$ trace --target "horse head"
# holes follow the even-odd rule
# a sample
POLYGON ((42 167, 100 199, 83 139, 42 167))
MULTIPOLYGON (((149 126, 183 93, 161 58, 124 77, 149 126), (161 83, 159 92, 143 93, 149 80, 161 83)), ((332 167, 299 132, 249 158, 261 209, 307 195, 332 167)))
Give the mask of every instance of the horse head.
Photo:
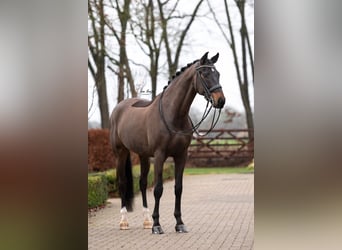
POLYGON ((225 103, 225 97, 223 93, 222 88, 219 82, 220 73, 216 69, 214 65, 217 61, 219 56, 219 53, 212 57, 213 58, 208 59, 208 52, 206 52, 199 61, 199 63, 196 69, 196 75, 194 83, 196 91, 201 95, 202 95, 209 101, 210 101, 214 108, 222 109, 225 103))

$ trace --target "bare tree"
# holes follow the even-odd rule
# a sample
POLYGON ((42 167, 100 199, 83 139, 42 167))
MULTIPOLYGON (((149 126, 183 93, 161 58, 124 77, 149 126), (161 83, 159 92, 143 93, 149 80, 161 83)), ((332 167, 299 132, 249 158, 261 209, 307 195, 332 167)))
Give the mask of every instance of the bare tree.
POLYGON ((103 0, 88 0, 88 16, 90 23, 90 30, 88 33, 88 46, 89 52, 88 63, 88 67, 93 77, 97 91, 101 118, 101 124, 102 128, 109 128, 109 119, 108 104, 106 84, 105 71, 105 38, 104 29, 105 25, 104 16, 104 7, 103 0))
POLYGON ((227 20, 227 24, 230 37, 226 36, 225 26, 220 22, 216 16, 215 12, 210 4, 210 1, 207 2, 216 23, 220 29, 224 37, 232 51, 234 60, 234 63, 237 75, 238 85, 239 83, 240 92, 246 115, 246 120, 247 126, 250 130, 249 135, 250 139, 254 139, 254 129, 253 114, 250 102, 248 85, 249 85, 248 71, 251 70, 252 78, 252 82, 254 82, 254 64, 253 53, 251 47, 248 31, 246 23, 245 10, 246 0, 234 0, 239 12, 241 18, 240 29, 241 51, 239 52, 235 42, 235 35, 230 14, 230 8, 228 4, 227 0, 223 0, 225 8, 225 13, 227 20), (239 61, 239 54, 242 62, 239 61), (250 60, 248 65, 247 60, 250 60))
POLYGON ((134 80, 131 69, 127 54, 127 29, 129 21, 131 17, 130 12, 130 8, 131 0, 124 0, 122 5, 118 0, 110 0, 110 5, 114 11, 114 16, 118 17, 119 23, 120 29, 119 29, 113 25, 114 20, 109 20, 108 17, 105 20, 107 26, 112 33, 116 40, 118 45, 118 53, 119 59, 115 59, 114 57, 107 54, 107 56, 111 62, 115 65, 115 68, 109 67, 118 77, 118 92, 117 101, 119 102, 125 99, 124 91, 125 87, 125 82, 126 80, 131 93, 132 97, 136 97, 137 93, 135 89, 134 80))
POLYGON ((136 1, 128 0, 89 0, 88 5, 88 21, 89 25, 88 46, 89 51, 88 66, 89 71, 94 79, 96 87, 101 116, 101 123, 104 128, 109 126, 108 111, 108 105, 105 74, 107 69, 111 70, 117 77, 118 86, 117 89, 117 103, 129 96, 129 93, 125 94, 125 89, 130 92, 131 97, 137 96, 133 74, 131 69, 131 65, 134 61, 128 58, 127 47, 127 42, 132 34, 135 37, 140 48, 149 58, 149 65, 137 65, 144 67, 150 75, 152 87, 152 98, 156 96, 158 74, 160 73, 161 57, 167 59, 162 63, 167 63, 169 75, 174 74, 178 66, 180 56, 185 43, 185 38, 198 14, 199 9, 204 0, 198 0, 193 10, 188 13, 181 13, 178 7, 179 0, 174 1, 166 0, 157 0, 159 1, 147 0, 136 1), (140 7, 134 15, 130 15, 135 5, 140 7))
POLYGON ((135 9, 135 18, 131 20, 131 29, 134 36, 138 45, 143 53, 149 58, 150 62, 149 68, 145 67, 150 75, 151 81, 152 95, 152 99, 156 97, 157 82, 159 63, 162 41, 160 26, 158 22, 156 10, 154 7, 153 0, 149 0, 146 2, 142 1, 136 2, 135 9))
POLYGON ((149 59, 150 63, 148 68, 144 67, 149 73, 151 80, 152 94, 152 98, 156 97, 157 81, 158 77, 161 53, 163 53, 163 49, 165 46, 165 56, 167 60, 168 70, 169 76, 175 73, 178 67, 179 60, 185 41, 186 36, 189 32, 190 28, 197 16, 200 5, 202 4, 204 0, 199 0, 191 13, 180 13, 177 9, 180 0, 175 1, 165 0, 166 1, 157 0, 157 6, 153 0, 135 2, 135 15, 131 22, 131 29, 140 48, 149 59))
POLYGON ((176 13, 177 6, 180 0, 175 1, 172 6, 168 6, 169 0, 161 1, 162 0, 157 0, 159 9, 161 28, 162 26, 162 38, 164 42, 165 46, 169 71, 170 76, 175 73, 178 67, 180 57, 186 36, 197 15, 198 11, 200 7, 204 0, 199 0, 191 14, 184 14, 180 15, 176 13), (177 23, 178 27, 173 26, 169 27, 170 21, 174 21, 176 19, 182 20, 189 19, 184 27, 177 23), (171 44, 172 40, 176 46, 174 50, 171 44))

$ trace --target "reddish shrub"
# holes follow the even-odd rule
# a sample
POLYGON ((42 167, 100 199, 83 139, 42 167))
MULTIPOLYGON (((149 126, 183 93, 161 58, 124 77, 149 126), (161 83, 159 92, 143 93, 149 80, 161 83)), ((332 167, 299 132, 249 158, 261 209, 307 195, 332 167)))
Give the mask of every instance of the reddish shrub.
MULTIPOLYGON (((116 168, 116 160, 112 151, 109 139, 109 129, 89 129, 88 132, 88 171, 92 172, 93 171, 102 171, 113 168, 116 168)), ((139 164, 139 156, 131 152, 132 164, 139 164)))

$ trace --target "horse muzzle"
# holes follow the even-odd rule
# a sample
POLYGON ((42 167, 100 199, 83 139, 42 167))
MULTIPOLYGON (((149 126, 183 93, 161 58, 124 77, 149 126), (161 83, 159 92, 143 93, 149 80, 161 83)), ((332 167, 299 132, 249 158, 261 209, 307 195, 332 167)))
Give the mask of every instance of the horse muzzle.
POLYGON ((225 102, 225 98, 222 92, 213 92, 212 94, 211 92, 212 104, 214 108, 217 108, 222 109, 224 106, 225 102))

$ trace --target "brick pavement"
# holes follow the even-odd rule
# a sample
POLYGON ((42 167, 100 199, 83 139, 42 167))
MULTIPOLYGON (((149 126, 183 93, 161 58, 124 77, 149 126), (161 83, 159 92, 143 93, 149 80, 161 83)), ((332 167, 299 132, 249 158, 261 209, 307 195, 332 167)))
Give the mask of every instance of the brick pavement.
MULTIPOLYGON (((208 249, 216 249, 245 250, 253 249, 254 239, 254 174, 223 174, 221 175, 185 175, 183 182, 182 211, 182 218, 190 233, 182 234, 176 233, 174 228, 176 222, 173 215, 174 205, 174 181, 164 182, 164 189, 160 204, 160 222, 165 234, 161 235, 153 235, 150 229, 143 229, 142 225, 143 221, 141 195, 136 195, 134 211, 128 214, 130 230, 119 230, 120 211, 120 199, 109 199, 109 204, 103 209, 88 216, 88 249, 208 249)), ((149 207, 152 213, 154 203, 153 190, 149 188, 147 195, 149 207)))

